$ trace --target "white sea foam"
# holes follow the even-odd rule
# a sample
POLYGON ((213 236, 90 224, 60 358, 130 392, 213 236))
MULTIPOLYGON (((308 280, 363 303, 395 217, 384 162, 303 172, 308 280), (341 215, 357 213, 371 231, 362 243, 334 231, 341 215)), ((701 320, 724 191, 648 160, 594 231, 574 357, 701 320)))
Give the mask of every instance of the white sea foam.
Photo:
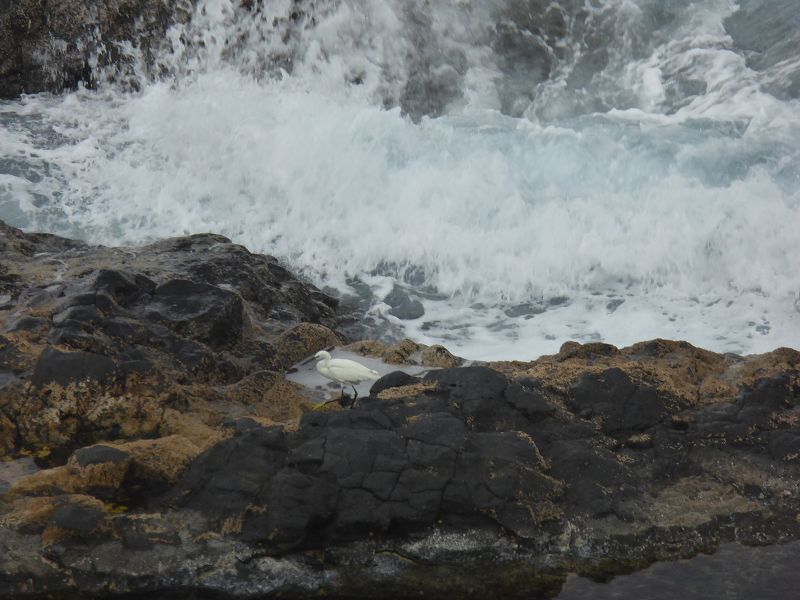
MULTIPOLYGON (((620 36, 608 46, 608 61, 579 90, 574 84, 590 49, 574 30, 564 55, 521 118, 501 113, 509 87, 500 85, 501 61, 480 43, 487 34, 473 7, 444 3, 434 11, 433 38, 421 44, 462 54, 462 95, 447 103, 446 115, 414 122, 386 99, 400 98, 414 68, 407 59, 414 46, 407 15, 396 2, 331 4, 316 26, 284 42, 262 22, 247 21, 228 1, 206 0, 206 11, 184 30, 170 32, 173 50, 161 59, 175 77, 147 84, 138 94, 111 87, 0 105, 0 142, 7 165, 0 176, 0 216, 18 225, 39 227, 105 243, 138 242, 162 236, 207 231, 221 232, 255 251, 276 254, 317 282, 349 294, 348 278, 357 277, 375 290, 373 311, 423 341, 442 343, 473 359, 524 357, 555 351, 566 339, 602 339, 619 345, 654 337, 682 338, 720 351, 757 352, 800 343, 800 106, 796 99, 772 96, 761 85, 787 66, 784 61, 767 73, 752 71, 721 24, 737 7, 725 0, 687 8, 687 17, 659 17, 667 24, 646 36, 653 3, 608 0, 580 28, 608 26, 620 36), (424 300, 426 315, 414 321, 399 323, 380 301, 396 281, 424 300), (269 52, 295 50, 292 74, 262 76, 269 52), (182 44, 187 37, 203 40, 204 52, 182 44), (231 51, 230 39, 248 39, 231 51)), ((439 78, 451 77, 447 61, 433 65, 439 78)))

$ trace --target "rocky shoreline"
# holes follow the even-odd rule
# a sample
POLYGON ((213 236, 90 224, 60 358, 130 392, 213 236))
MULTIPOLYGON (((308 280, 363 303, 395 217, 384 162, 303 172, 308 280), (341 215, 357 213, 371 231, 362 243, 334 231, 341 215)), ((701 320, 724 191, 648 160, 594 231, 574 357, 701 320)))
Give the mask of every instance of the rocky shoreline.
POLYGON ((466 366, 442 347, 359 341, 358 315, 343 303, 295 277, 274 258, 251 253, 221 236, 205 234, 169 239, 136 248, 106 248, 44 234, 26 233, 0 223, 0 598, 108 598, 153 594, 163 598, 328 597, 555 597, 570 572, 600 579, 712 550, 729 541, 766 546, 800 539, 800 352, 785 348, 758 356, 721 355, 675 341, 655 340, 620 349, 604 344, 565 343, 558 354, 533 361, 466 366), (331 345, 399 365, 352 409, 316 406, 305 389, 284 377, 293 364, 331 345), (432 367, 421 377, 401 373, 403 363, 432 367))

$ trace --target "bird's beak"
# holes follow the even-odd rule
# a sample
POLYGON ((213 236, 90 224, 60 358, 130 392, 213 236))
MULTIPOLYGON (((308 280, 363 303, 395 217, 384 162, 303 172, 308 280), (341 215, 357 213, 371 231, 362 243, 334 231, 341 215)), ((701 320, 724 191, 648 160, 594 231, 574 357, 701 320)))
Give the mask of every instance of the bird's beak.
POLYGON ((319 352, 313 356, 303 361, 301 364, 307 365, 308 363, 313 362, 316 360, 317 360, 317 354, 319 354, 319 352))
MULTIPOLYGON (((302 362, 301 365, 305 365, 317 359, 316 353, 315 355, 302 362)), ((331 346, 324 349, 325 350, 329 352, 333 350, 336 346, 331 346)))

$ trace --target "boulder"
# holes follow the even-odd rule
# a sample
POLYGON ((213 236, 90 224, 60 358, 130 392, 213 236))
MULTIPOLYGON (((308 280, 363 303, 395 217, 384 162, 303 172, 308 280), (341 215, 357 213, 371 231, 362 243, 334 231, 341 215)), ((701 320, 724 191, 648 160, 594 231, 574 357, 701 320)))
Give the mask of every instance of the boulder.
POLYGON ((421 365, 426 367, 439 368, 450 368, 460 366, 464 363, 464 359, 455 356, 444 347, 440 345, 433 345, 423 349, 421 356, 421 365))
POLYGON ((237 342, 242 334, 244 315, 243 301, 237 294, 210 284, 178 279, 172 279, 156 287, 143 310, 149 321, 164 324, 177 333, 206 344, 213 349, 218 349, 237 342))
POLYGON ((374 395, 376 396, 381 392, 387 389, 416 384, 421 382, 421 379, 408 374, 403 371, 393 371, 385 375, 384 375, 374 383, 370 389, 370 395, 374 395))
POLYGON ((10 529, 28 533, 35 532, 40 534, 43 544, 47 546, 72 535, 89 534, 99 529, 106 516, 103 503, 93 497, 77 494, 44 496, 33 499, 16 500, 12 505, 11 510, 3 516, 2 524, 10 529))
POLYGON ((116 368, 114 361, 107 357, 102 355, 78 351, 70 352, 62 352, 50 347, 44 350, 37 361, 31 377, 31 385, 38 387, 42 387, 48 384, 54 384, 65 387, 87 381, 102 383, 108 382, 113 378, 116 368))
POLYGON ((395 286, 391 292, 384 298, 384 302, 390 306, 389 314, 390 314, 402 320, 411 320, 419 318, 424 315, 424 307, 420 301, 411 297, 406 291, 399 287, 395 286))

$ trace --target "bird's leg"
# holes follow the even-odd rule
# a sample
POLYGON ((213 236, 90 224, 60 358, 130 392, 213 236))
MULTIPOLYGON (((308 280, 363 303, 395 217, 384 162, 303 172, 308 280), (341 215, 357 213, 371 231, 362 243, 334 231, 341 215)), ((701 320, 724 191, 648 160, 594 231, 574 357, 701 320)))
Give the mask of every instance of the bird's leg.
POLYGON ((342 407, 347 405, 346 397, 344 391, 344 384, 342 384, 341 394, 339 398, 334 397, 327 401, 323 402, 320 406, 324 406, 334 402, 336 402, 342 407))
POLYGON ((354 407, 358 397, 358 394, 356 389, 354 385, 350 384, 353 389, 354 393, 354 397, 352 402, 350 405, 351 410, 354 407))

